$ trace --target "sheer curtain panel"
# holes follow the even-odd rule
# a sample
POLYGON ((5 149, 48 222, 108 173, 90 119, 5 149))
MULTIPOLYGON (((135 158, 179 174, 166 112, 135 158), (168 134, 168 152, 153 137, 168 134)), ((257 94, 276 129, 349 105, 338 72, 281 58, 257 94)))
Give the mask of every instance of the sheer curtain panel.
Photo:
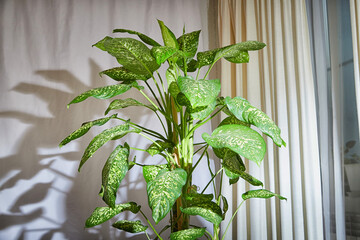
MULTIPOLYGON (((305 1, 276 1, 256 0, 252 1, 230 0, 219 1, 219 23, 220 45, 224 46, 238 42, 249 40, 257 40, 268 44, 262 51, 250 53, 250 60, 249 64, 234 65, 225 61, 221 61, 221 77, 222 85, 229 87, 223 89, 222 95, 241 96, 248 99, 251 103, 269 115, 282 130, 282 136, 287 143, 287 147, 277 148, 268 137, 267 142, 267 154, 260 168, 251 162, 246 161, 250 174, 264 181, 264 188, 287 197, 287 201, 255 199, 246 202, 239 211, 230 231, 226 234, 226 239, 323 239, 323 231, 321 185, 314 82, 312 74, 310 47, 305 1)), ((228 197, 232 202, 227 218, 233 213, 241 201, 241 193, 253 188, 245 183, 229 186, 227 182, 223 186, 228 197)))
MULTIPOLYGON (((174 31, 175 35, 180 36, 185 23, 187 33, 202 29, 199 46, 200 51, 208 50, 208 1, 183 0, 179 1, 157 0, 80 0, 0 0, 0 166, 0 239, 25 239, 29 240, 44 239, 146 239, 144 234, 132 235, 113 228, 109 222, 90 229, 84 229, 85 221, 96 207, 105 206, 98 194, 101 183, 101 169, 114 146, 108 146, 96 153, 78 175, 77 169, 82 153, 93 137, 102 131, 101 127, 89 132, 83 139, 58 149, 59 142, 84 122, 100 118, 110 102, 91 99, 66 109, 66 105, 76 96, 89 89, 116 83, 105 76, 100 79, 99 72, 119 65, 115 59, 96 48, 91 46, 106 36, 127 37, 127 34, 112 34, 112 30, 116 28, 132 29, 150 36, 160 43, 162 41, 157 19, 161 20, 174 31)), ((133 168, 132 172, 123 181, 118 196, 118 202, 137 201, 147 215, 151 216, 147 203, 146 186, 141 179, 142 173, 133 168)), ((148 111, 140 112, 126 109, 118 115, 140 124, 157 126, 157 121, 148 111)), ((151 144, 135 135, 126 141, 135 146, 144 147, 151 144)), ((141 216, 125 212, 119 217, 131 220, 140 220, 141 216)), ((136 92, 131 90, 122 97, 133 97, 145 102, 136 92)), ((139 163, 150 159, 148 155, 136 154, 139 163)), ((163 220, 158 229, 168 221, 163 220)), ((203 173, 196 175, 207 178, 203 173)), ((163 129, 158 125, 158 132, 163 129)))

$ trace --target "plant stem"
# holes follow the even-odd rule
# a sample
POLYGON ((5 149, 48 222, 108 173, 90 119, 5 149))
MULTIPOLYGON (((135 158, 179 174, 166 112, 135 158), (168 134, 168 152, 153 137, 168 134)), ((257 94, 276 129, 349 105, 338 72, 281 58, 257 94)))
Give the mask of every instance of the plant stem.
POLYGON ((140 212, 145 219, 148 223, 149 225, 160 240, 163 240, 157 232, 149 220, 144 213, 140 210, 140 212))
POLYGON ((213 176, 205 187, 202 191, 201 194, 203 194, 207 188, 213 181, 216 176, 224 169, 222 168, 220 168, 217 173, 213 176))
POLYGON ((229 222, 228 223, 228 224, 222 238, 222 240, 226 239, 225 238, 225 236, 227 232, 229 227, 230 227, 231 223, 233 220, 235 216, 244 202, 246 201, 244 200, 243 200, 238 207, 232 216, 229 222))

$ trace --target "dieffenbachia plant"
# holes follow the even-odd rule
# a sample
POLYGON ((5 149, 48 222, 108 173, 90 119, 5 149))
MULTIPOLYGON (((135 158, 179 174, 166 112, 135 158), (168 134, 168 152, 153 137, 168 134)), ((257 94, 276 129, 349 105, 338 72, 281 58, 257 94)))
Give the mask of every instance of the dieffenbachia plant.
POLYGON ((210 80, 206 79, 214 64, 221 59, 234 63, 245 63, 249 61, 248 51, 255 51, 264 48, 266 44, 256 41, 247 41, 203 52, 197 52, 200 31, 185 33, 177 39, 174 34, 162 21, 158 21, 160 27, 164 45, 141 33, 126 29, 115 29, 114 33, 125 33, 138 36, 141 41, 131 38, 114 38, 108 36, 93 45, 115 57, 120 65, 99 73, 108 76, 118 82, 117 84, 91 89, 74 98, 69 105, 81 102, 90 97, 101 99, 109 99, 134 89, 146 98, 148 102, 141 102, 133 98, 121 98, 113 100, 105 111, 105 117, 85 123, 61 142, 60 147, 84 135, 94 126, 101 126, 111 121, 120 123, 105 130, 93 138, 85 150, 80 162, 78 171, 98 149, 110 141, 119 141, 120 143, 109 156, 102 170, 102 179, 100 195, 107 206, 96 208, 86 221, 85 226, 92 227, 107 221, 124 211, 140 213, 146 222, 122 220, 114 223, 113 227, 132 233, 144 232, 149 239, 147 232, 149 226, 159 240, 167 229, 171 229, 170 239, 195 239, 205 235, 215 239, 220 239, 220 223, 224 220, 228 205, 225 197, 214 183, 214 194, 203 194, 207 187, 217 179, 223 179, 224 172, 230 184, 235 184, 240 178, 261 189, 248 191, 242 195, 244 200, 251 198, 269 198, 275 196, 281 199, 286 199, 261 187, 263 183, 246 172, 243 158, 249 159, 259 165, 265 156, 266 146, 263 136, 250 126, 253 126, 271 138, 278 147, 286 145, 280 135, 280 130, 265 113, 251 105, 246 99, 239 97, 219 97, 221 86, 219 79, 210 80), (146 186, 149 207, 152 211, 152 217, 156 225, 170 213, 170 224, 158 232, 148 218, 140 209, 139 205, 134 202, 118 204, 116 200, 118 189, 122 180, 132 167, 141 167, 146 186), (149 108, 157 117, 164 132, 160 132, 119 117, 115 114, 108 116, 108 113, 134 106, 149 108), (193 172, 201 161, 206 158, 209 165, 209 147, 211 147, 221 163, 221 168, 215 173, 208 167, 212 177, 207 185, 200 187, 192 185, 193 172), (204 142, 194 143, 193 137, 196 130, 220 113, 224 112, 227 116, 211 134, 203 133, 204 142), (129 160, 131 150, 138 151, 145 151, 152 156, 159 155, 163 157, 163 164, 157 165, 150 162, 145 165, 129 160), (139 135, 149 140, 148 149, 143 149, 120 142, 129 133, 139 135), (189 220, 192 215, 198 215, 213 224, 213 231, 190 225, 189 220), (164 64, 167 68, 165 76, 161 76, 157 70, 164 64), (200 78, 200 70, 203 66, 208 68, 204 77, 200 78), (200 157, 192 161, 197 152, 200 157), (198 71, 194 77, 188 74, 198 71), (148 82, 153 81, 153 88, 148 82))

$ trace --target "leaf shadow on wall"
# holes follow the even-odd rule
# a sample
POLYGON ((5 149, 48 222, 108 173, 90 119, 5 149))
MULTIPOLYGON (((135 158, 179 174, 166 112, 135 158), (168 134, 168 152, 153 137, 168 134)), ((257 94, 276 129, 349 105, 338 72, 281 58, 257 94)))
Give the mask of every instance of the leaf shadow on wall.
MULTIPOLYGON (((0 176, 7 176, 1 180, 0 190, 7 198, 7 212, 0 215, 0 231, 16 225, 20 229, 17 233, 16 239, 27 239, 35 233, 43 239, 52 239, 56 234, 72 239, 121 239, 125 234, 111 227, 110 223, 106 223, 89 230, 84 230, 84 222, 95 207, 105 205, 97 195, 101 181, 101 169, 107 157, 112 150, 111 146, 105 146, 97 152, 91 160, 82 170, 81 174, 77 175, 76 171, 82 152, 95 134, 87 133, 83 140, 76 141, 76 149, 72 147, 59 149, 58 144, 65 136, 79 127, 82 122, 95 119, 94 113, 103 113, 109 101, 89 100, 92 104, 86 104, 80 107, 75 106, 73 111, 66 109, 66 104, 75 96, 86 90, 99 86, 99 79, 98 74, 101 70, 94 61, 90 60, 91 76, 91 86, 86 85, 67 70, 44 70, 35 72, 56 87, 58 83, 70 89, 73 93, 56 88, 23 82, 16 86, 13 91, 35 97, 47 103, 48 110, 52 117, 43 117, 28 113, 16 111, 0 112, 0 117, 18 121, 29 126, 22 135, 15 154, 0 159, 1 165, 6 167, 0 169, 0 176)), ((126 199, 129 186, 136 187, 135 195, 131 199, 141 199, 140 205, 144 205, 148 199, 144 197, 145 189, 141 182, 128 181, 126 187, 122 186, 121 191, 125 196, 121 200, 126 199)), ((131 117, 134 122, 138 121, 143 115, 133 112, 131 117)), ((145 235, 135 235, 132 239, 143 239, 145 235)))

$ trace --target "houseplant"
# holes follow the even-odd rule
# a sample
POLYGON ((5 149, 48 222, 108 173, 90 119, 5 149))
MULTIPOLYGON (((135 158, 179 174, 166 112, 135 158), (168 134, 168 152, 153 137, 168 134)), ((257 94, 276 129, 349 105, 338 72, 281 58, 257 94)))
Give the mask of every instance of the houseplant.
MULTIPOLYGON (((133 88, 146 98, 149 103, 143 103, 133 98, 113 100, 105 112, 106 117, 85 123, 62 141, 60 147, 84 135, 94 126, 101 126, 110 121, 117 121, 122 123, 105 130, 93 138, 85 150, 80 162, 79 171, 86 162, 98 149, 111 140, 123 140, 126 134, 137 134, 149 140, 149 147, 143 150, 152 155, 161 155, 165 161, 157 166, 152 163, 143 165, 129 159, 129 152, 140 149, 121 142, 109 156, 102 170, 102 181, 100 195, 108 206, 96 208, 86 222, 86 227, 92 227, 102 223, 125 211, 142 214, 146 222, 121 220, 113 224, 115 228, 134 233, 143 232, 147 235, 149 225, 159 239, 163 239, 161 235, 167 228, 171 229, 170 239, 195 239, 207 234, 213 239, 220 239, 220 223, 224 220, 228 202, 219 189, 215 189, 214 194, 204 194, 205 189, 215 180, 225 174, 230 184, 234 184, 241 178, 255 186, 263 186, 262 182, 247 173, 242 157, 260 164, 265 154, 266 146, 263 137, 249 126, 253 125, 271 138, 279 147, 285 144, 280 135, 280 130, 266 114, 252 106, 248 101, 240 97, 220 97, 221 80, 206 80, 207 76, 216 62, 222 58, 233 63, 245 63, 249 61, 248 51, 255 51, 266 47, 264 43, 253 41, 243 42, 204 52, 197 52, 200 31, 185 33, 176 39, 174 34, 160 19, 159 23, 164 45, 141 33, 126 29, 115 29, 114 33, 126 33, 137 36, 140 40, 132 38, 118 38, 106 37, 93 45, 118 59, 120 66, 100 72, 119 82, 118 84, 88 90, 73 99, 69 105, 81 102, 90 97, 101 99, 108 99, 119 95, 133 88), (135 202, 116 204, 117 191, 122 180, 132 167, 141 167, 147 188, 148 203, 152 211, 152 217, 157 225, 166 215, 170 214, 170 223, 162 230, 157 230, 135 202), (150 128, 136 124, 129 119, 120 118, 115 114, 108 116, 109 112, 123 109, 132 106, 149 108, 157 117, 163 129, 162 134, 150 128), (203 189, 192 185, 193 172, 200 162, 207 158, 209 163, 209 154, 210 146, 221 163, 221 168, 215 173, 211 172, 212 177, 203 189), (203 142, 194 144, 193 135, 201 127, 221 112, 228 115, 211 134, 202 133, 203 142), (212 234, 204 228, 190 226, 191 215, 198 215, 213 224, 212 234), (165 76, 161 76, 157 70, 164 64, 167 68, 165 76), (206 74, 201 79, 199 70, 204 67, 208 67, 206 74), (193 162, 194 153, 201 153, 200 158, 193 162), (153 81, 153 88, 148 82, 153 81)), ((268 198, 275 196, 281 199, 286 199, 279 195, 263 189, 248 191, 242 195, 244 200, 255 197, 268 198)))

